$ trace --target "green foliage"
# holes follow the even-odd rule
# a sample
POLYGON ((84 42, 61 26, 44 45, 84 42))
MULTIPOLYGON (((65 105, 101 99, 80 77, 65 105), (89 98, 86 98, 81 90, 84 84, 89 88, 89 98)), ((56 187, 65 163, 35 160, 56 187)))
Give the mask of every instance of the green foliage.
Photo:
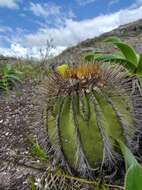
POLYGON ((86 56, 86 60, 90 61, 90 59, 100 61, 110 62, 120 64, 124 66, 130 73, 131 75, 135 75, 142 76, 142 62, 141 53, 140 55, 136 53, 136 51, 129 45, 121 41, 119 38, 115 37, 110 37, 105 40, 106 44, 107 43, 113 44, 119 51, 117 53, 109 54, 105 54, 97 53, 91 54, 86 56))
POLYGON ((34 177, 29 177, 29 181, 28 179, 31 189, 32 190, 37 190, 35 183, 36 182, 34 177))
POLYGON ((140 54, 139 57, 139 61, 136 73, 139 75, 137 76, 142 76, 142 54, 140 54))
POLYGON ((112 37, 108 37, 108 38, 104 40, 104 42, 115 43, 120 43, 121 42, 120 38, 119 38, 115 36, 110 36, 112 37))
POLYGON ((125 190, 141 190, 142 186, 142 167, 138 164, 132 164, 134 165, 130 166, 126 174, 125 183, 125 190))
POLYGON ((31 151, 32 155, 36 157, 42 161, 47 161, 48 159, 46 154, 42 147, 36 142, 35 144, 33 141, 32 146, 32 150, 31 151))
POLYGON ((86 61, 94 61, 92 60, 107 62, 115 63, 123 65, 128 71, 133 72, 137 69, 136 68, 133 63, 132 63, 128 61, 126 61, 126 59, 121 55, 119 54, 121 53, 108 54, 104 54, 96 53, 94 54, 88 54, 85 58, 86 61))
POLYGON ((125 160, 126 170, 128 170, 130 166, 137 164, 137 162, 134 156, 129 149, 125 146, 123 142, 122 142, 117 139, 116 139, 118 142, 120 146, 122 152, 125 160))
POLYGON ((8 93, 9 89, 12 89, 15 85, 16 87, 17 83, 21 82, 20 78, 21 74, 21 72, 20 72, 10 65, 6 64, 2 64, 1 66, 0 64, 0 90, 6 93, 8 93))
POLYGON ((116 39, 109 37, 111 38, 106 39, 105 42, 107 42, 111 43, 117 47, 121 52, 124 57, 127 61, 132 63, 133 65, 137 66, 139 61, 139 56, 132 47, 125 43, 120 40, 116 40, 116 39))
POLYGON ((119 141, 119 144, 123 153, 125 160, 126 168, 125 185, 125 190, 141 190, 142 184, 142 168, 135 158, 133 154, 131 152, 123 143, 119 141))

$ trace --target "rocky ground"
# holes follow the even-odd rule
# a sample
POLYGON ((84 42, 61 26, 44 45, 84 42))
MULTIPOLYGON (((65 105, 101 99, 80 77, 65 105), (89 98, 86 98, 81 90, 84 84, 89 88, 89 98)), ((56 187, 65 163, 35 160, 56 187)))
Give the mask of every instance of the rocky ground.
MULTIPOLYGON (((31 167, 33 160, 29 157, 31 149, 30 148, 31 146, 29 142, 30 139, 38 139, 38 142, 46 148, 46 144, 45 140, 46 140, 45 132, 43 126, 42 120, 35 114, 39 112, 38 108, 38 104, 35 97, 35 91, 38 85, 33 82, 29 80, 22 85, 20 89, 12 91, 9 96, 0 95, 0 190, 26 190, 31 189, 27 180, 29 176, 34 175, 38 175, 40 172, 34 168, 31 167)), ((35 159, 34 162, 35 164, 35 159)))

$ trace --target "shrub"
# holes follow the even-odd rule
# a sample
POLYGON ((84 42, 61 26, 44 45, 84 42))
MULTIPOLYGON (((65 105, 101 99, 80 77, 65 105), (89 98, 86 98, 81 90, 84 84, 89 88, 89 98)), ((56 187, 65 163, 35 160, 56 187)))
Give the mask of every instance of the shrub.
POLYGON ((15 86, 20 82, 20 75, 21 73, 19 72, 10 65, 6 64, 2 64, 1 66, 0 64, 0 91, 8 93, 9 89, 11 89, 15 86))

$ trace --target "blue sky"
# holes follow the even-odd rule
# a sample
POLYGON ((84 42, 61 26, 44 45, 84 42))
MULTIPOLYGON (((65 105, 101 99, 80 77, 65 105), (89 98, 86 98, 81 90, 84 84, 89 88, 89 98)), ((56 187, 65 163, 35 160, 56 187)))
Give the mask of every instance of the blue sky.
POLYGON ((142 0, 39 0, 0 0, 0 54, 16 56, 23 57, 27 56, 40 57, 40 48, 44 52, 47 40, 53 39, 54 48, 52 49, 52 53, 56 54, 60 52, 64 49, 68 47, 72 46, 83 40, 97 36, 103 33, 111 30, 119 26, 119 25, 134 21, 138 19, 142 18, 142 0))

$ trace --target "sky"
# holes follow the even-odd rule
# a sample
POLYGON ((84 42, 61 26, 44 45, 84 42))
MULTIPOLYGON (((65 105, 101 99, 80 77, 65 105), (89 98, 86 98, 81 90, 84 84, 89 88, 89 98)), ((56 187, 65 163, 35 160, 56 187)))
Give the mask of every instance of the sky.
POLYGON ((50 53, 53 55, 57 55, 65 49, 69 47, 73 46, 80 42, 89 38, 92 38, 101 34, 112 30, 119 26, 136 20, 142 18, 142 0, 39 0, 0 0, 0 54, 8 56, 25 57, 29 57, 40 58, 46 51, 47 44, 50 44, 50 53))

